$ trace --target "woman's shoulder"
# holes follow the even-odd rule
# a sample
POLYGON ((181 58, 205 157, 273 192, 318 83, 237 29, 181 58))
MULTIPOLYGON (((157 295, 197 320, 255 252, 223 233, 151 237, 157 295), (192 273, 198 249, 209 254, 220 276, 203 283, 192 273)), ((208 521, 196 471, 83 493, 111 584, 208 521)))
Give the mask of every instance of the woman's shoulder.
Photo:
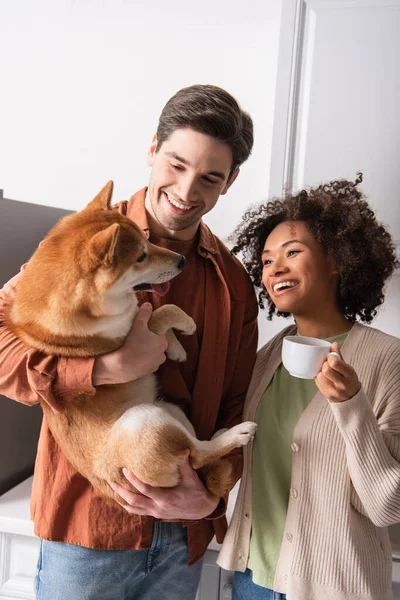
POLYGON ((290 325, 279 332, 272 338, 263 346, 258 350, 257 359, 260 360, 270 355, 275 349, 280 347, 283 341, 283 338, 288 335, 294 335, 297 331, 296 325, 290 325))
POLYGON ((388 374, 396 372, 400 375, 400 338, 389 334, 368 325, 363 325, 356 322, 348 337, 351 353, 355 363, 361 367, 366 368, 370 372, 374 371, 388 374))
POLYGON ((265 383, 267 385, 275 370, 281 361, 281 348, 283 339, 285 335, 288 335, 296 332, 297 328, 293 326, 287 327, 278 333, 271 339, 258 351, 247 396, 247 398, 253 400, 255 391, 258 390, 261 382, 265 383))
POLYGON ((400 352, 400 338, 389 334, 371 326, 357 323, 353 327, 349 339, 353 336, 359 338, 363 345, 365 351, 369 351, 372 353, 380 352, 385 354, 395 352, 400 352))

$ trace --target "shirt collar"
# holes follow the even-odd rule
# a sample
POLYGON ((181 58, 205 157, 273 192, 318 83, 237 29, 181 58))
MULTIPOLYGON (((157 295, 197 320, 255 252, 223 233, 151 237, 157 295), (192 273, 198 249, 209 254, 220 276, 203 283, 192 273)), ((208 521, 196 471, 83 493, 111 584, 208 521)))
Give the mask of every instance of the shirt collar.
MULTIPOLYGON (((147 187, 140 190, 130 198, 127 208, 126 216, 136 223, 144 231, 147 238, 150 238, 150 230, 148 220, 148 215, 145 206, 145 200, 147 191, 147 187)), ((199 236, 198 251, 202 250, 214 255, 218 253, 218 249, 217 240, 208 227, 202 220, 199 226, 200 235, 199 236)))

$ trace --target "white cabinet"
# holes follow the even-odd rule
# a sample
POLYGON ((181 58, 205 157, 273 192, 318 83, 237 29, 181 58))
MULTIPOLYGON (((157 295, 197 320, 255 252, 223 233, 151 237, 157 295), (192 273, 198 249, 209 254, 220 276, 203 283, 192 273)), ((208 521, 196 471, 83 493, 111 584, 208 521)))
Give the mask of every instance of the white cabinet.
POLYGON ((34 582, 40 542, 33 534, 33 525, 29 518, 29 506, 32 478, 29 478, 5 494, 0 499, 0 600, 11 600, 19 599, 34 600, 35 596, 34 589, 34 582))
POLYGON ((224 570, 220 569, 216 563, 218 552, 214 550, 207 550, 207 551, 204 557, 202 575, 197 593, 196 600, 230 600, 232 597, 232 580, 233 574, 224 570))

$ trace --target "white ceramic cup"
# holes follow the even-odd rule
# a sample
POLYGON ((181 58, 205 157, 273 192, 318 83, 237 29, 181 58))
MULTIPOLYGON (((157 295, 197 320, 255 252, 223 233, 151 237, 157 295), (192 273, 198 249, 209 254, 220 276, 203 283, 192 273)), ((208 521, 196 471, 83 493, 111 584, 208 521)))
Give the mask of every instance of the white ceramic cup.
POLYGON ((283 341, 282 352, 282 362, 291 375, 299 378, 308 379, 314 379, 320 371, 324 362, 330 354, 334 355, 340 358, 339 354, 335 352, 330 352, 331 343, 322 339, 296 335, 291 336, 286 336, 283 341))

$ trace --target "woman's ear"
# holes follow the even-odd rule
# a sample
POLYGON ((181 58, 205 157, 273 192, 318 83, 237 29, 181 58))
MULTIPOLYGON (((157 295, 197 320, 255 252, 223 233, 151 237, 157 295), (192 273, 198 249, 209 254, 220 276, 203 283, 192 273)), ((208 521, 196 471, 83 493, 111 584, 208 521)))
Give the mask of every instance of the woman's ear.
POLYGON ((329 257, 328 256, 329 274, 332 275, 338 275, 339 277, 339 270, 334 261, 329 257))

